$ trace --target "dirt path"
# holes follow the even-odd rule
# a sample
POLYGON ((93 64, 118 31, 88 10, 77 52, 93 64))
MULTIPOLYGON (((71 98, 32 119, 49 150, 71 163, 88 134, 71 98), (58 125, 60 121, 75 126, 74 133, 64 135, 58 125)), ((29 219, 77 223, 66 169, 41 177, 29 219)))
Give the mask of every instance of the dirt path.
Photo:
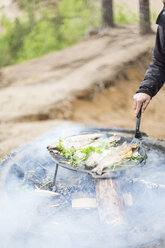
POLYGON ((79 92, 83 91, 95 85, 100 85, 108 80, 112 80, 121 69, 125 63, 135 59, 153 46, 153 37, 155 36, 140 37, 134 27, 129 28, 114 29, 109 37, 95 38, 84 41, 72 47, 56 53, 42 57, 41 59, 36 59, 20 65, 6 67, 0 71, 1 75, 0 84, 5 87, 1 87, 0 96, 1 114, 0 119, 7 122, 30 120, 43 119, 56 118, 56 110, 57 104, 65 99, 66 100, 79 94, 79 92))
MULTIPOLYGON (((138 34, 138 29, 134 26, 129 27, 113 29, 109 36, 101 37, 95 36, 83 41, 78 44, 64 50, 19 65, 11 66, 4 68, 0 71, 0 104, 1 108, 0 123, 0 156, 3 157, 14 148, 24 143, 32 140, 39 135, 48 130, 52 127, 59 124, 59 120, 71 120, 101 126, 116 126, 134 129, 135 120, 133 115, 132 106, 132 96, 137 88, 144 75, 145 70, 150 60, 147 54, 150 54, 154 44, 155 35, 140 37, 138 34)), ((164 101, 164 89, 154 100, 144 119, 142 129, 153 136, 165 138, 165 134, 163 130, 164 119, 162 117, 163 105, 164 101)))

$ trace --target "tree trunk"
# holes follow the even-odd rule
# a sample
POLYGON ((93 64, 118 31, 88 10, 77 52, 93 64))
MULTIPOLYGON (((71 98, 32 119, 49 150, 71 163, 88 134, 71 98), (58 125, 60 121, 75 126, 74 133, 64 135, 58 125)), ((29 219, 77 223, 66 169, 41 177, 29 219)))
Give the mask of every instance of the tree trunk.
POLYGON ((113 15, 113 0, 102 0, 102 28, 110 28, 114 26, 113 15))
POLYGON ((140 22, 140 34, 143 35, 147 34, 152 32, 151 28, 150 19, 150 11, 149 0, 139 0, 139 6, 140 22))

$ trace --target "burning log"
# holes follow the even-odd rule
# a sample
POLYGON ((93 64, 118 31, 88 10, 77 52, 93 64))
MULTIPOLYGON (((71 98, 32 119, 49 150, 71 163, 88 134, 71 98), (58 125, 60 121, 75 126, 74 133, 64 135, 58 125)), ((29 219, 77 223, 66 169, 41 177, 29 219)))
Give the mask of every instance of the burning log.
POLYGON ((124 202, 122 196, 120 192, 120 184, 118 180, 114 179, 95 179, 96 197, 97 195, 98 208, 100 219, 103 222, 107 224, 116 225, 120 225, 124 223, 124 202))

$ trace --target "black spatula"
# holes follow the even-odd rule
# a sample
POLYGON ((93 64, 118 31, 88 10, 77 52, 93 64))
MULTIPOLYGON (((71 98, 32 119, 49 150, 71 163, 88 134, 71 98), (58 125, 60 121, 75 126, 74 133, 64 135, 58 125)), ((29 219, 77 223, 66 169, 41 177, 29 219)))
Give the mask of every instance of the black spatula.
POLYGON ((137 144, 139 145, 139 149, 138 150, 141 155, 144 156, 146 155, 146 153, 142 144, 142 136, 140 130, 140 126, 142 111, 142 105, 141 107, 138 114, 136 118, 136 125, 135 136, 132 141, 131 144, 137 144))
POLYGON ((135 135, 135 139, 141 139, 142 137, 141 133, 140 132, 140 125, 141 119, 142 109, 142 105, 141 107, 138 114, 136 118, 136 128, 135 135))

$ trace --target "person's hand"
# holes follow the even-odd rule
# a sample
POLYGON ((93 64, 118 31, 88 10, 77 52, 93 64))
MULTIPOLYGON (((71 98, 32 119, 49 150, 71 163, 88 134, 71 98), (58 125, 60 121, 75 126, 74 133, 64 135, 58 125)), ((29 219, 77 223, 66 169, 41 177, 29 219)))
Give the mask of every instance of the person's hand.
POLYGON ((135 115, 137 116, 141 107, 142 103, 143 104, 142 108, 142 112, 144 112, 150 102, 151 98, 148 94, 142 93, 138 93, 134 95, 133 98, 133 107, 135 111, 135 115))

